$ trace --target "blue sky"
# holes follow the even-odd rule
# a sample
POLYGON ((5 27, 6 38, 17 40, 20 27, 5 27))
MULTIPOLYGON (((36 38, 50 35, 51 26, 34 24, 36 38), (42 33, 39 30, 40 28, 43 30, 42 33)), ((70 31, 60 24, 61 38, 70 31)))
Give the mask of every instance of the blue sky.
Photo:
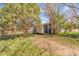
MULTIPOLYGON (((62 4, 57 4, 56 6, 60 11, 60 13, 64 15, 65 18, 69 18, 73 16, 74 16, 74 11, 69 7, 62 4)), ((39 4, 41 9, 42 9, 42 11, 40 15, 40 20, 41 18, 42 23, 48 23, 49 21, 49 20, 46 16, 43 9, 41 8, 45 7, 44 4, 39 4)), ((77 8, 76 10, 78 15, 79 15, 79 10, 77 8)), ((79 9, 79 4, 77 4, 76 5, 79 9)), ((70 4, 69 3, 69 5, 70 5, 70 4)))
POLYGON ((0 3, 0 9, 3 5, 3 3, 0 3))
MULTIPOLYGON (((72 17, 74 14, 74 13, 70 7, 66 6, 65 6, 62 4, 57 4, 56 6, 60 11, 60 13, 65 15, 66 18, 72 17)), ((45 5, 46 4, 40 3, 38 5, 40 8, 41 12, 39 16, 40 16, 40 21, 41 19, 42 23, 48 23, 49 21, 49 20, 44 12, 43 7, 44 9, 45 5)), ((79 15, 79 10, 77 8, 76 10, 78 15, 79 15)), ((3 5, 2 2, 1 4, 0 2, 0 9, 3 5)), ((77 4, 76 5, 79 9, 79 4, 77 4)))

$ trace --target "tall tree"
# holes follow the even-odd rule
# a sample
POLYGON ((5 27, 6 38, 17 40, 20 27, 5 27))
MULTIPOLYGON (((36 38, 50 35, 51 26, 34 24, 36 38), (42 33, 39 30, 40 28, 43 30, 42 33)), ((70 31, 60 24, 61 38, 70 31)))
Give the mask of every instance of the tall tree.
POLYGON ((51 33, 56 34, 57 34, 58 30, 57 22, 56 17, 56 16, 53 4, 47 3, 46 6, 46 12, 49 18, 50 22, 51 29, 51 33))
MULTIPOLYGON (((7 23, 6 24, 9 29, 11 28, 12 30, 16 28, 20 28, 18 29, 23 30, 24 33, 27 33, 29 28, 32 26, 33 21, 34 21, 38 22, 39 20, 39 16, 40 10, 38 6, 37 5, 37 4, 32 3, 28 3, 24 4, 26 3, 21 4, 23 3, 19 3, 17 4, 5 4, 5 6, 4 7, 0 9, 1 13, 0 11, 0 16, 2 21, 6 21, 3 23, 7 23)), ((5 26, 5 25, 4 24, 4 26, 5 26)))

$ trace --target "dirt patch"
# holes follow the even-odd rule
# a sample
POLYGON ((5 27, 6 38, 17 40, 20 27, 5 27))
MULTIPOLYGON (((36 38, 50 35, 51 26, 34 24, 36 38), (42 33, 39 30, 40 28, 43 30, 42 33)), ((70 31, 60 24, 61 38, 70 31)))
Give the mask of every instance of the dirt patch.
POLYGON ((53 38, 55 37, 50 38, 52 37, 47 37, 36 35, 37 36, 33 37, 34 41, 33 39, 33 44, 38 47, 45 50, 45 52, 49 53, 49 55, 60 55, 64 56, 62 55, 67 56, 75 56, 79 55, 79 50, 76 48, 74 49, 68 46, 60 44, 60 43, 55 40, 59 38, 53 38), (49 40, 51 39, 56 39, 54 40, 49 40))

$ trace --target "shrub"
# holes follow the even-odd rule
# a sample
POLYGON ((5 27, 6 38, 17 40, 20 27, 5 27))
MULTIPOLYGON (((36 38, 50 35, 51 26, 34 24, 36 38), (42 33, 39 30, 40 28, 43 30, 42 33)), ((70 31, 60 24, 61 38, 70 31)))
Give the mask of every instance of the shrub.
POLYGON ((58 34, 58 35, 68 37, 78 38, 79 36, 79 32, 61 32, 59 33, 58 34))

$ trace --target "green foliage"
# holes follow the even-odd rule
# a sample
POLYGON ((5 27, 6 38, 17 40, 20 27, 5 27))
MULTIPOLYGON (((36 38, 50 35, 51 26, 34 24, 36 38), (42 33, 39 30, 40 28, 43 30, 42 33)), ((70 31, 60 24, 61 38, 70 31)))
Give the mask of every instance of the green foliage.
POLYGON ((18 30, 18 28, 24 31, 24 29, 28 30, 29 28, 29 26, 30 28, 34 20, 36 23, 39 23, 39 18, 40 10, 38 6, 37 5, 37 4, 32 3, 34 4, 30 3, 25 3, 27 4, 23 3, 24 4, 20 3, 17 4, 13 3, 14 4, 10 3, 12 4, 5 4, 5 6, 4 7, 0 9, 0 14, 1 20, 0 24, 2 28, 3 27, 5 26, 7 28, 8 27, 9 28, 16 27, 18 30))
POLYGON ((32 37, 26 37, 28 38, 21 37, 17 37, 17 38, 5 40, 1 40, 0 43, 0 55, 3 56, 32 56, 39 55, 39 53, 43 50, 36 47, 32 44, 32 37))
POLYGON ((64 25, 64 27, 65 29, 70 31, 75 28, 76 28, 76 24, 73 22, 68 22, 66 21, 64 25))
POLYGON ((54 13, 55 21, 56 25, 53 25, 57 27, 56 29, 57 33, 63 28, 64 28, 64 22, 65 24, 64 16, 60 14, 58 13, 60 12, 56 12, 54 13))
POLYGON ((64 16, 59 14, 59 12, 55 12, 54 15, 55 15, 55 19, 57 22, 58 27, 59 25, 59 30, 63 29, 71 31, 73 29, 77 27, 77 24, 75 22, 71 21, 69 21, 65 20, 64 16))
POLYGON ((61 44, 64 44, 69 46, 73 48, 78 48, 79 46, 79 37, 65 37, 61 36, 63 37, 59 37, 59 42, 61 42, 61 44))
POLYGON ((59 14, 60 13, 56 12, 55 15, 56 20, 60 28, 63 28, 64 22, 65 24, 64 16, 59 14))
POLYGON ((58 34, 58 35, 68 37, 78 38, 79 36, 79 32, 61 32, 59 33, 58 34))

